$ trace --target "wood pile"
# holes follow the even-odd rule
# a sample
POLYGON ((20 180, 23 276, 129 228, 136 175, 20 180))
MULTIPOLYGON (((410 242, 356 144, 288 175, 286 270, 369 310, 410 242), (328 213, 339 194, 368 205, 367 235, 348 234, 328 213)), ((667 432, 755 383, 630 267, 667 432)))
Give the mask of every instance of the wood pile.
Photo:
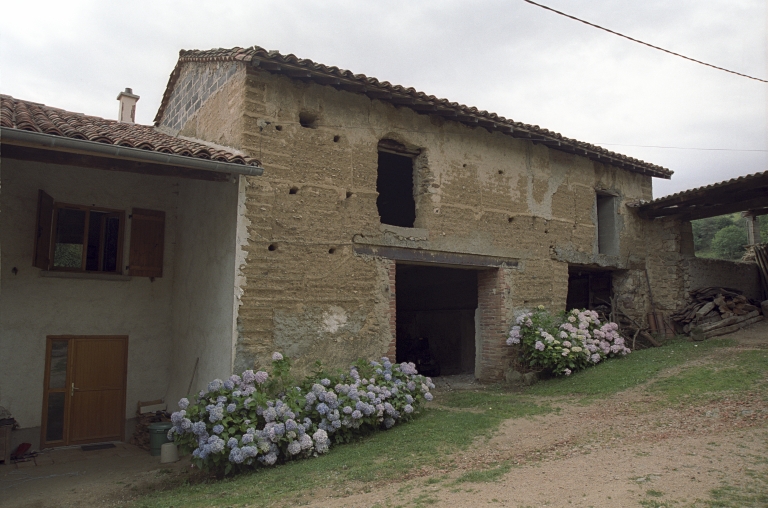
POLYGON ((706 287, 691 291, 686 305, 672 314, 671 318, 680 326, 686 334, 690 334, 695 339, 700 340, 730 333, 763 319, 759 304, 749 299, 738 290, 718 287, 706 287))
POLYGON ((150 438, 148 426, 153 423, 171 421, 166 411, 159 411, 151 413, 142 413, 137 410, 137 423, 133 434, 130 440, 130 443, 146 450, 150 450, 150 438))

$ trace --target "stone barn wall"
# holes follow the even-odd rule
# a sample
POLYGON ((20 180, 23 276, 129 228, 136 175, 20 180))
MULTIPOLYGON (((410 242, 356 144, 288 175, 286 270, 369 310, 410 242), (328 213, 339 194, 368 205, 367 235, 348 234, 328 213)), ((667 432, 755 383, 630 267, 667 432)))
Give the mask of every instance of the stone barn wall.
MULTIPOLYGON (((652 197, 651 178, 540 145, 385 103, 364 96, 241 65, 180 127, 179 135, 205 139, 241 149, 263 161, 265 176, 247 179, 245 215, 249 223, 243 279, 235 369, 263 366, 274 349, 291 355, 299 371, 307 371, 318 358, 328 366, 341 367, 360 357, 374 358, 393 353, 395 292, 392 260, 369 253, 377 246, 508 260, 504 265, 479 277, 479 302, 496 313, 479 315, 478 330, 485 353, 475 372, 484 379, 498 379, 510 358, 502 344, 516 313, 541 304, 554 311, 565 308, 569 264, 613 270, 614 286, 626 311, 639 317, 649 311, 645 269, 653 283, 656 307, 673 310, 682 294, 680 255, 683 243, 679 223, 641 221, 625 203, 652 197), (421 153, 414 161, 415 228, 381 226, 377 206, 378 142, 389 139, 421 153), (607 253, 599 253, 597 229, 597 194, 604 195, 602 213, 612 214, 608 239, 619 243, 607 253)), ((187 64, 183 72, 200 74, 203 64, 187 64)), ((163 119, 160 124, 177 125, 173 119, 163 119)))

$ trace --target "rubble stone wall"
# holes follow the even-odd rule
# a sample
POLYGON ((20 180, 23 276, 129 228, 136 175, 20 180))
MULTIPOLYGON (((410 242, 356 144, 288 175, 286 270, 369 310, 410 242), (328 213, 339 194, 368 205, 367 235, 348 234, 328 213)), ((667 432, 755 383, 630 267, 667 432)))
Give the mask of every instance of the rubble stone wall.
POLYGON ((626 204, 630 200, 651 199, 651 178, 482 128, 475 128, 320 84, 304 82, 238 65, 244 68, 196 112, 179 131, 184 135, 222 143, 218 123, 226 126, 226 143, 263 160, 264 176, 247 178, 246 201, 249 237, 239 318, 236 369, 264 365, 274 349, 290 354, 299 370, 308 370, 318 358, 330 367, 344 366, 356 358, 392 355, 393 260, 354 252, 360 246, 383 246, 510 259, 492 278, 480 277, 482 284, 505 294, 485 299, 496 316, 479 316, 480 334, 487 352, 482 378, 497 379, 510 359, 500 345, 516 313, 541 304, 554 311, 565 308, 569 263, 616 270, 614 279, 630 311, 643 316, 649 309, 645 271, 659 288, 653 295, 657 305, 674 308, 673 301, 682 294, 679 260, 681 239, 679 223, 641 221, 626 204), (378 142, 385 137, 421 151, 414 164, 415 229, 381 226, 376 204, 378 142), (616 196, 618 255, 598 254, 596 196, 598 191, 616 196))
POLYGON ((747 262, 697 258, 693 257, 685 260, 686 275, 685 286, 686 291, 705 287, 714 286, 738 289, 744 292, 745 296, 756 300, 760 299, 760 289, 758 265, 754 262, 747 262))

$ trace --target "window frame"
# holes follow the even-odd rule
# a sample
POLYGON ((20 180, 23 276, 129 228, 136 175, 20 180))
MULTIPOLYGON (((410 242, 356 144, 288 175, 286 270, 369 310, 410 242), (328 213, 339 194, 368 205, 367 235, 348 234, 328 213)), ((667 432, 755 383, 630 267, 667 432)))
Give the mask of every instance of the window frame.
MULTIPOLYGON (((122 264, 125 235, 125 210, 114 209, 105 207, 56 202, 54 200, 53 209, 53 215, 51 223, 49 260, 47 269, 50 271, 59 271, 81 273, 123 274, 122 264), (112 271, 98 270, 86 270, 87 263, 89 232, 91 212, 95 212, 111 214, 117 214, 119 218, 117 249, 116 270, 112 271), (54 259, 56 244, 56 234, 58 225, 59 211, 62 209, 81 210, 86 212, 84 225, 83 240, 83 248, 80 268, 58 267, 54 265, 54 259)), ((104 235, 102 230, 100 237, 100 243, 99 247, 100 259, 103 248, 104 235)))

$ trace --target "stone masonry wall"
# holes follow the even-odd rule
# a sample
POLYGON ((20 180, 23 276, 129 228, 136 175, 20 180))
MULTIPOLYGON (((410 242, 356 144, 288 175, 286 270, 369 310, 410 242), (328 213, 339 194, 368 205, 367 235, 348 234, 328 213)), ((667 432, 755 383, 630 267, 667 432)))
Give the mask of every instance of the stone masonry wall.
POLYGON ((651 199, 651 178, 497 133, 492 133, 329 87, 242 67, 224 88, 209 98, 181 129, 183 135, 219 142, 217 126, 226 112, 227 144, 260 158, 265 168, 264 176, 247 178, 246 213, 250 221, 244 288, 239 316, 236 369, 264 365, 272 351, 279 350, 293 357, 299 371, 309 369, 318 358, 330 366, 344 366, 358 357, 374 358, 393 353, 394 262, 354 252, 359 245, 384 246, 499 257, 517 261, 517 267, 498 269, 496 282, 486 281, 487 272, 479 277, 480 285, 501 291, 488 306, 496 309, 496 322, 480 319, 485 361, 483 379, 497 379, 510 359, 504 352, 503 339, 517 312, 540 304, 554 311, 565 308, 569 263, 616 269, 616 287, 628 291, 625 301, 641 316, 649 309, 643 270, 660 285, 657 303, 669 307, 683 289, 672 261, 679 258, 680 243, 677 225, 641 221, 625 204, 628 200, 651 199), (415 163, 416 228, 403 231, 381 227, 376 205, 377 143, 385 137, 422 151, 415 163), (617 195, 618 256, 597 254, 596 190, 617 195), (231 105, 242 104, 239 114, 229 119, 231 105))

